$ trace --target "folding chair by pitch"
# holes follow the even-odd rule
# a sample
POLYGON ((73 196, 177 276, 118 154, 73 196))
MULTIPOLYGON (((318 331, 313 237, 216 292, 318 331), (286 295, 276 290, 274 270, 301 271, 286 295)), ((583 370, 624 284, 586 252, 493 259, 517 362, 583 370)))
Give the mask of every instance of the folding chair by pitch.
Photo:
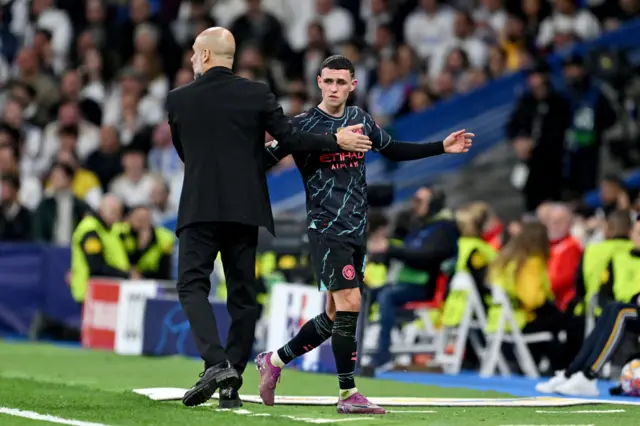
POLYGON ((493 313, 497 314, 496 326, 494 330, 485 329, 488 344, 482 362, 480 373, 481 377, 490 377, 494 375, 501 356, 503 343, 510 343, 514 345, 516 360, 524 375, 534 378, 540 377, 538 368, 529 349, 529 344, 547 342, 553 339, 552 333, 546 332, 523 334, 521 331, 512 308, 510 299, 503 289, 497 286, 491 286, 492 290, 493 313))
MULTIPOLYGON (((460 372, 468 341, 479 360, 482 360, 485 352, 479 333, 484 333, 487 321, 482 299, 477 290, 473 277, 467 272, 457 272, 453 277, 449 285, 450 290, 444 305, 442 317, 442 327, 437 336, 436 349, 436 355, 433 363, 442 367, 446 374, 456 374, 460 372), (453 350, 449 353, 447 349, 453 337, 453 350)), ((500 352, 497 361, 497 367, 502 376, 510 375, 510 371, 506 361, 500 352)))

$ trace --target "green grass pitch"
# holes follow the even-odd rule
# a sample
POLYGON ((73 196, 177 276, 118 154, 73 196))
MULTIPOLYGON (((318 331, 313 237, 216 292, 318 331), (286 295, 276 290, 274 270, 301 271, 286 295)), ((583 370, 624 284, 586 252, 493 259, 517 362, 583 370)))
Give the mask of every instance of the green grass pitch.
MULTIPOLYGON (((246 403, 240 412, 217 412, 217 404, 186 409, 180 402, 157 402, 133 393, 135 388, 166 387, 188 388, 193 384, 202 368, 202 362, 178 357, 156 358, 118 356, 110 353, 27 343, 0 343, 0 426, 67 424, 79 426, 153 426, 157 425, 178 426, 221 425, 228 424, 240 426, 277 425, 339 424, 349 423, 356 426, 383 425, 491 426, 504 425, 640 425, 640 406, 592 405, 561 408, 477 407, 414 407, 410 408, 388 407, 394 411, 383 416, 346 416, 336 414, 335 407, 283 406, 267 407, 257 404, 246 403), (592 410, 607 411, 599 413, 576 413, 592 410)), ((357 378, 358 388, 367 396, 477 398, 510 397, 504 394, 357 378)), ((337 381, 334 376, 305 373, 285 370, 278 388, 279 395, 337 395, 337 381)), ((258 374, 251 364, 245 373, 243 393, 257 395, 258 374)))

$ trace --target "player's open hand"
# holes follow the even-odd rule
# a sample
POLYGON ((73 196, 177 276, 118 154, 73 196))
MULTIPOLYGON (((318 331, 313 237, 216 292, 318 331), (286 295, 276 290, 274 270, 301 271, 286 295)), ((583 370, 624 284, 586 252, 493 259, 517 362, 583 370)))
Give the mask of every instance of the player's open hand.
POLYGON ((476 135, 472 133, 467 133, 465 129, 463 129, 450 134, 444 141, 444 149, 446 153, 464 153, 468 152, 472 145, 472 139, 476 135))
POLYGON ((370 150, 372 146, 370 139, 365 135, 363 133, 363 127, 362 123, 357 125, 349 126, 338 130, 336 136, 338 145, 343 151, 366 152, 370 150))

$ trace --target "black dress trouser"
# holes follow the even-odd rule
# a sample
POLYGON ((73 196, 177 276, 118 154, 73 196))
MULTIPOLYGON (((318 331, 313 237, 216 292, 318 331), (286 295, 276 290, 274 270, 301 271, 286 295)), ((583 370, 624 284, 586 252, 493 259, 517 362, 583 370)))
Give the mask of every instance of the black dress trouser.
POLYGON ((179 232, 178 277, 177 288, 180 302, 189 322, 197 348, 207 368, 228 359, 240 375, 243 373, 252 351, 256 324, 258 317, 257 287, 255 275, 255 267, 258 233, 258 227, 228 222, 193 223, 179 232), (211 289, 210 276, 213 270, 214 260, 220 252, 225 275, 227 290, 227 306, 231 321, 226 347, 222 347, 214 314, 208 298, 211 289))

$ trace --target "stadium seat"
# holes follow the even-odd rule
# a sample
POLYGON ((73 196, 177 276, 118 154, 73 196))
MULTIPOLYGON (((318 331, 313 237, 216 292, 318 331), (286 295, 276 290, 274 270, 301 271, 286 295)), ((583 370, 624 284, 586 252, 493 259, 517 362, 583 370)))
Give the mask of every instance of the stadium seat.
POLYGON ((401 329, 401 343, 392 347, 390 351, 394 354, 410 354, 435 353, 439 332, 431 314, 438 311, 443 306, 447 291, 448 283, 448 279, 446 275, 440 274, 437 279, 433 298, 429 301, 425 301, 409 302, 400 309, 413 311, 417 317, 417 321, 410 322, 401 329))

